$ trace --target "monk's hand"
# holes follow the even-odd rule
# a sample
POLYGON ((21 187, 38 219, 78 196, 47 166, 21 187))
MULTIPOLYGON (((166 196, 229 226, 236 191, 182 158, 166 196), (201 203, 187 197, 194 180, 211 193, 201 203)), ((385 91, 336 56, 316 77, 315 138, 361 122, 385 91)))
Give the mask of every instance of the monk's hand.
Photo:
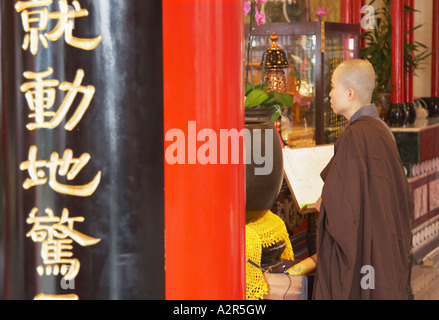
POLYGON ((316 202, 316 209, 319 213, 320 211, 320 210, 322 199, 320 196, 319 198, 316 202))

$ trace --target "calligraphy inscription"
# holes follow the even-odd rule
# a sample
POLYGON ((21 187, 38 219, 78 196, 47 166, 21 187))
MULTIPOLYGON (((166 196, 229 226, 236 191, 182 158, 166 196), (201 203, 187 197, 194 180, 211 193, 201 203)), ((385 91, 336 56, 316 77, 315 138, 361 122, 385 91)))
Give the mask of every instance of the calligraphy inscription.
MULTIPOLYGON (((85 73, 83 69, 78 69, 72 82, 50 79, 54 71, 52 67, 40 72, 26 71, 22 74, 26 80, 19 88, 24 94, 29 110, 28 117, 30 121, 26 126, 27 130, 32 131, 43 129, 55 129, 63 123, 65 131, 73 131, 86 113, 95 93, 95 86, 83 84, 85 73), (59 106, 55 106, 58 92, 66 92, 59 106), (72 115, 67 119, 68 114, 72 115), (75 101, 78 105, 74 106, 75 101)), ((81 263, 72 253, 74 243, 84 247, 98 244, 102 239, 93 238, 75 230, 75 223, 85 222, 85 217, 71 217, 68 209, 64 207, 60 217, 56 216, 51 208, 46 208, 43 214, 38 214, 40 208, 34 207, 29 214, 26 223, 32 226, 26 237, 31 238, 34 243, 40 243, 42 263, 35 268, 39 276, 63 276, 63 281, 73 281, 79 273, 81 263)), ((15 11, 21 15, 23 29, 25 33, 21 48, 35 56, 39 53, 40 45, 47 49, 50 42, 58 41, 63 35, 66 43, 73 47, 88 51, 94 50, 102 40, 102 35, 92 38, 82 38, 74 36, 75 19, 89 16, 88 10, 82 8, 80 2, 75 0, 69 5, 68 0, 58 0, 59 11, 51 11, 52 0, 30 0, 15 2, 15 11)), ((61 155, 53 151, 49 159, 38 159, 38 145, 33 145, 29 148, 28 159, 19 164, 20 171, 27 171, 28 176, 23 183, 24 190, 47 184, 57 193, 71 196, 86 197, 92 196, 100 184, 101 172, 100 170, 91 181, 85 184, 70 184, 91 160, 91 154, 84 153, 75 159, 72 150, 67 148, 61 155)), ((77 294, 53 294, 41 293, 35 296, 34 300, 79 300, 77 294)))

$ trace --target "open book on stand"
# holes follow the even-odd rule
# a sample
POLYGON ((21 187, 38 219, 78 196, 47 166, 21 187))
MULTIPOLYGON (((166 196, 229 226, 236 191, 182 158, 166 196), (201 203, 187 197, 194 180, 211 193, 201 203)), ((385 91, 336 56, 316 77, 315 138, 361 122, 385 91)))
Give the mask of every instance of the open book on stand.
POLYGON ((316 202, 321 195, 323 186, 323 182, 320 176, 321 171, 324 169, 331 159, 334 153, 334 145, 320 145, 312 147, 292 149, 283 149, 284 173, 285 177, 294 200, 298 208, 300 213, 306 213, 315 211, 316 206, 316 202))

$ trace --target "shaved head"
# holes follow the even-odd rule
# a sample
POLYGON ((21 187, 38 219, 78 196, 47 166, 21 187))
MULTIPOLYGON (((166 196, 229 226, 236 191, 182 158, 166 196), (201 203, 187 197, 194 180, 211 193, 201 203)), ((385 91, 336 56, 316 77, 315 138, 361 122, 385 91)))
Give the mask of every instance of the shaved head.
POLYGON ((376 78, 374 69, 372 65, 368 61, 360 59, 352 59, 350 60, 346 60, 339 64, 333 73, 333 77, 337 77, 338 81, 347 88, 351 88, 355 90, 362 105, 365 105, 370 103, 375 85, 376 78))

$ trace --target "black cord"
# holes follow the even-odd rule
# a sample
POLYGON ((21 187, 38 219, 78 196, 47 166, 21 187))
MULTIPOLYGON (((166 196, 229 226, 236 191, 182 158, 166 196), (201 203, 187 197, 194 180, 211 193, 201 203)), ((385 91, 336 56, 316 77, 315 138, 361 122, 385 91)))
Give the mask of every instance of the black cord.
POLYGON ((285 300, 285 298, 290 288, 291 288, 292 282, 291 278, 290 278, 288 273, 286 271, 286 267, 284 264, 284 273, 287 277, 289 280, 289 285, 285 293, 284 292, 283 300, 285 300))
POLYGON ((267 271, 265 269, 255 263, 249 259, 247 259, 247 262, 251 264, 253 266, 263 271, 263 272, 267 271))
MULTIPOLYGON (((283 266, 284 270, 283 275, 284 273, 287 277, 289 281, 289 283, 288 287, 283 296, 283 300, 285 300, 286 296, 292 285, 292 281, 288 274, 286 270, 286 265, 284 264, 283 266)), ((268 270, 266 270, 255 263, 249 259, 247 259, 247 262, 251 264, 253 266, 261 270, 265 273, 268 270)), ((280 271, 279 274, 281 274, 280 271)))

